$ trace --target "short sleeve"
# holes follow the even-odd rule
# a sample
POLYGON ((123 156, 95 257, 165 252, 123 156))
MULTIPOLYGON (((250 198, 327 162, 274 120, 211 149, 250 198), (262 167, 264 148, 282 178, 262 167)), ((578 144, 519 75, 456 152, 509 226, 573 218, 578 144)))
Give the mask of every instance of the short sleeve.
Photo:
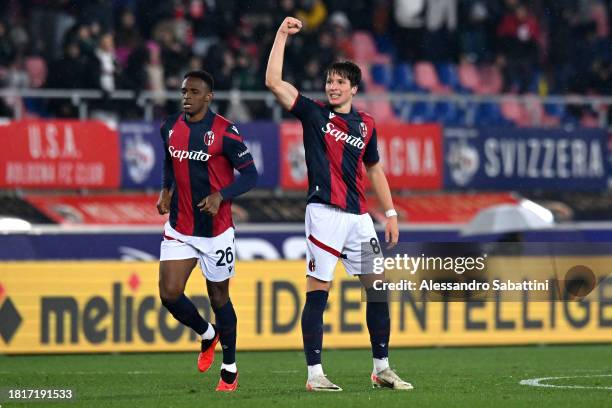
POLYGON ((303 120, 311 116, 312 112, 316 111, 319 107, 317 103, 311 99, 306 97, 299 93, 294 103, 289 112, 299 119, 303 120))
POLYGON ((253 158, 247 146, 245 145, 236 125, 230 124, 226 129, 223 136, 223 153, 231 163, 233 167, 238 170, 253 164, 253 158))
POLYGON ((363 162, 367 164, 375 164, 380 160, 377 147, 377 132, 375 127, 372 132, 372 136, 367 146, 366 146, 363 158, 363 162))

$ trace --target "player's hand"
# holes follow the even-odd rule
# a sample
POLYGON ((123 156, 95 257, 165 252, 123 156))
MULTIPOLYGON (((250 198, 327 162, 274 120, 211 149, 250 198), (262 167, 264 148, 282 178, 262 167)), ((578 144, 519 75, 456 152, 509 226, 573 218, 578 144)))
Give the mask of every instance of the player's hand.
POLYGON ((212 194, 206 197, 196 205, 200 208, 200 211, 212 216, 216 215, 219 209, 221 203, 223 199, 219 191, 212 194))
POLYGON ((158 198, 156 206, 158 211, 160 215, 163 215, 169 212, 172 193, 167 189, 162 189, 158 198))
POLYGON ((387 217, 387 221, 385 229, 385 241, 388 245, 387 246, 388 249, 393 248, 398 243, 399 235, 398 224, 398 220, 397 216, 387 217))
POLYGON ((302 22, 294 17, 286 17, 279 27, 278 31, 288 35, 293 35, 297 33, 301 30, 302 26, 302 22))

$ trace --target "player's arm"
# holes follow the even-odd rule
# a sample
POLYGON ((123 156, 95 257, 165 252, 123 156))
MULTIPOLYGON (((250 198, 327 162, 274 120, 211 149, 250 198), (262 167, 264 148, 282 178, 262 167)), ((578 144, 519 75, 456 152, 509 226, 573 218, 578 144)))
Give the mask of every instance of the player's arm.
POLYGON ((163 215, 169 212, 171 199, 174 186, 174 175, 171 157, 167 147, 167 140, 164 132, 164 126, 162 126, 161 133, 164 149, 164 155, 162 177, 162 188, 157 203, 157 207, 159 214, 163 215))
POLYGON ((373 189, 377 198, 384 210, 387 217, 387 221, 385 229, 385 241, 392 246, 398 243, 399 235, 397 215, 395 212, 391 193, 387 179, 384 173, 382 163, 378 162, 374 164, 366 164, 367 174, 370 180, 373 189), (395 213, 395 215, 390 214, 395 213))
POLYGON ((301 21, 292 17, 286 17, 279 27, 270 53, 267 66, 265 83, 267 88, 273 93, 283 108, 290 110, 298 96, 298 90, 290 83, 283 80, 282 77, 285 47, 288 36, 298 33, 302 27, 301 21))
POLYGON ((383 167, 379 160, 377 145, 377 132, 374 126, 372 136, 365 149, 363 157, 363 161, 366 167, 367 174, 377 198, 384 210, 387 217, 387 221, 385 229, 385 241, 389 243, 392 248, 398 241, 399 235, 397 215, 394 209, 391 193, 387 179, 384 173, 383 167))
POLYGON ((228 159, 232 165, 240 174, 234 181, 217 192, 211 194, 202 200, 198 205, 201 211, 213 216, 217 213, 220 205, 223 200, 230 200, 239 196, 247 192, 256 186, 258 175, 252 156, 238 133, 236 127, 232 125, 228 129, 223 137, 223 153, 228 159))

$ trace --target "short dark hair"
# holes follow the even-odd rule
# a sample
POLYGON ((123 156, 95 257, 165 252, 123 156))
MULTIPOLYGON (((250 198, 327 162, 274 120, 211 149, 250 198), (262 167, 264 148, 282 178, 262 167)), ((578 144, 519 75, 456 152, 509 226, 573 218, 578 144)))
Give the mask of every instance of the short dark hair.
POLYGON ((183 79, 186 79, 191 77, 200 79, 208 85, 210 92, 212 92, 214 87, 214 80, 211 74, 206 71, 202 70, 192 70, 194 71, 190 71, 185 74, 183 79))
POLYGON ((361 71, 359 67, 354 63, 350 61, 340 61, 332 63, 326 70, 325 73, 326 78, 331 74, 335 73, 344 78, 348 79, 352 87, 360 85, 361 79, 361 71))

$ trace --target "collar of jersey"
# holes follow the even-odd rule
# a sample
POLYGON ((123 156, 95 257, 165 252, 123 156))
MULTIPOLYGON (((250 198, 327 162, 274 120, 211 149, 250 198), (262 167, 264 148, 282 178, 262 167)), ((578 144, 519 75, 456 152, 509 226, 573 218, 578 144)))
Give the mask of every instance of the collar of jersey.
POLYGON ((201 125, 206 125, 204 126, 209 127, 211 126, 215 116, 215 114, 209 107, 207 111, 202 120, 195 122, 191 122, 187 121, 185 113, 181 114, 182 119, 188 126, 201 125))
POLYGON ((330 112, 341 117, 346 118, 351 117, 356 115, 356 111, 353 105, 351 105, 351 110, 347 113, 341 113, 336 111, 332 109, 331 105, 327 104, 327 108, 328 108, 330 112))

